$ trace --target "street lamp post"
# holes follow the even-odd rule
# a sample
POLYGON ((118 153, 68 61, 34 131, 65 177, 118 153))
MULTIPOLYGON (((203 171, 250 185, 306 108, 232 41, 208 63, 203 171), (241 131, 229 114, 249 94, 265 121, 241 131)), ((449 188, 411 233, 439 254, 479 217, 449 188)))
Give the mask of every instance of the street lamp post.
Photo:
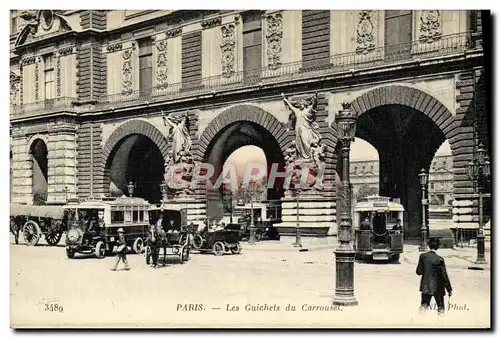
POLYGON ((421 202, 422 206, 422 214, 421 237, 421 242, 419 248, 419 252, 425 252, 427 249, 427 232, 426 211, 427 200, 426 197, 426 190, 428 175, 424 169, 422 169, 418 176, 419 176, 422 192, 421 202))
POLYGON ((333 301, 333 305, 354 306, 359 304, 354 295, 354 266, 355 252, 353 247, 352 230, 352 220, 350 208, 350 200, 351 196, 350 187, 349 159, 350 145, 354 139, 358 117, 356 112, 352 111, 350 103, 342 103, 343 109, 338 112, 335 118, 338 128, 338 141, 341 147, 342 169, 341 179, 342 183, 342 193, 340 213, 341 219, 339 226, 338 235, 339 245, 335 251, 336 269, 336 280, 335 295, 333 301))
POLYGON ((230 190, 230 223, 233 224, 233 192, 234 191, 230 190))
POLYGON ((477 253, 476 264, 486 264, 485 253, 485 239, 483 225, 483 191, 485 182, 490 175, 490 163, 489 158, 483 145, 480 144, 474 155, 473 160, 468 163, 468 177, 476 182, 475 189, 478 193, 479 203, 479 226, 477 238, 477 253))
POLYGON ((129 197, 132 197, 133 195, 134 189, 135 187, 132 181, 131 180, 127 186, 129 195, 129 197))
POLYGON ((256 243, 255 232, 254 218, 253 199, 253 190, 252 190, 249 185, 250 206, 251 212, 250 218, 251 216, 250 223, 250 237, 248 243, 250 244, 254 244, 256 243))
POLYGON ((296 200, 296 239, 294 244, 292 245, 295 247, 302 247, 301 240, 300 226, 299 219, 299 191, 297 188, 295 192, 296 200))

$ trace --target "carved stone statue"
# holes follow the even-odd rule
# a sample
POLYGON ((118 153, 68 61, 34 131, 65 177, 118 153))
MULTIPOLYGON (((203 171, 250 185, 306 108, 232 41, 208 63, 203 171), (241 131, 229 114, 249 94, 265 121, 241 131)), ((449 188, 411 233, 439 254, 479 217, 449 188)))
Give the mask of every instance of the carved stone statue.
POLYGON ((315 117, 315 109, 317 102, 317 93, 309 100, 301 99, 296 102, 292 103, 286 98, 285 94, 282 93, 283 100, 288 109, 290 110, 293 115, 293 127, 295 131, 295 146, 297 150, 297 154, 300 158, 307 159, 312 158, 312 150, 311 148, 313 144, 319 144, 321 137, 317 130, 319 128, 318 124, 314 121, 315 117))
POLYGON ((162 115, 165 126, 169 127, 169 135, 172 140, 172 152, 174 163, 178 163, 180 160, 180 153, 182 149, 189 154, 191 147, 191 139, 189 134, 188 125, 188 119, 187 114, 184 116, 179 116, 171 118, 164 115, 162 115))
MULTIPOLYGON (((165 165, 166 173, 170 166, 181 165, 182 170, 176 171, 171 179, 178 183, 182 181, 190 183, 192 179, 195 162, 193 156, 190 151, 192 144, 188 128, 188 119, 187 115, 170 118, 164 115, 162 116, 166 127, 169 127, 169 137, 172 141, 172 150, 168 153, 165 165)), ((194 191, 189 184, 180 189, 173 184, 174 182, 167 181, 167 185, 177 196, 190 195, 194 193, 194 191)))

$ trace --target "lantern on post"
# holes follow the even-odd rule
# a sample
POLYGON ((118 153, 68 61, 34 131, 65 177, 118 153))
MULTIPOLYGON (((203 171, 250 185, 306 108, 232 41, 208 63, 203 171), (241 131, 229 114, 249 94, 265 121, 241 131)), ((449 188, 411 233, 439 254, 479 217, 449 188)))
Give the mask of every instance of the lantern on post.
POLYGON ((478 192, 479 206, 479 226, 477 238, 477 253, 476 264, 486 264, 485 253, 485 246, 484 241, 485 237, 484 233, 483 206, 483 191, 486 182, 491 174, 491 170, 489 158, 483 144, 480 144, 474 154, 473 159, 468 163, 467 172, 470 179, 475 182, 474 190, 478 192))
POLYGON ((426 192, 428 181, 428 175, 426 171, 422 168, 418 176, 419 176, 422 194, 421 200, 422 208, 422 214, 421 237, 421 241, 419 249, 420 252, 425 252, 427 249, 427 233, 426 210, 426 206, 428 202, 426 198, 426 192))
POLYGON ((135 187, 132 181, 131 180, 127 186, 129 195, 129 197, 132 197, 134 192, 135 187))
POLYGON ((351 203, 349 160, 350 145, 355 136, 358 117, 356 112, 351 109, 351 104, 347 102, 343 102, 341 110, 336 114, 335 121, 338 127, 338 141, 340 144, 340 148, 342 163, 342 169, 341 178, 343 191, 340 208, 336 207, 340 212, 341 221, 339 225, 338 237, 339 245, 335 251, 336 267, 336 281, 335 294, 333 304, 347 306, 356 306, 358 303, 354 295, 354 266, 355 252, 353 247, 352 228, 352 220, 350 207, 351 203))

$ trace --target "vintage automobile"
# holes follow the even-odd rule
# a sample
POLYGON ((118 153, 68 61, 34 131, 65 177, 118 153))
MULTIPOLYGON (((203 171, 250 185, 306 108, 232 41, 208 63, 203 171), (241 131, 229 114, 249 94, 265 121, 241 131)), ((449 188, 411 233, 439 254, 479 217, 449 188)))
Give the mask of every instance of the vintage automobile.
POLYGON ((76 253, 90 254, 94 253, 97 258, 103 258, 107 254, 111 254, 117 245, 118 235, 118 229, 123 227, 127 244, 136 253, 141 253, 143 250, 144 241, 146 237, 149 223, 149 218, 148 211, 150 204, 142 198, 132 197, 119 197, 114 198, 95 200, 90 199, 79 203, 69 203, 64 206, 68 221, 68 232, 66 238, 66 253, 68 258, 73 258, 76 253))
POLYGON ((356 203, 354 213, 355 211, 354 223, 355 239, 354 243, 356 254, 356 258, 364 260, 368 259, 375 260, 380 260, 399 261, 400 255, 403 251, 403 240, 404 226, 401 222, 401 228, 397 230, 397 220, 403 221, 404 207, 399 203, 392 201, 388 197, 376 196, 370 196, 365 199, 367 200, 356 203), (363 230, 363 223, 367 218, 369 222, 369 227, 363 230))
POLYGON ((243 216, 238 219, 238 223, 243 225, 243 238, 247 240, 250 236, 251 213, 253 208, 254 216, 255 239, 258 241, 263 240, 280 240, 280 234, 274 226, 274 224, 280 222, 278 214, 278 210, 277 206, 263 203, 253 203, 253 205, 247 204, 242 205, 240 204, 235 207, 236 210, 241 212, 243 216))
POLYGON ((217 256, 221 256, 225 253, 239 254, 242 248, 239 242, 241 238, 241 228, 236 224, 229 224, 223 229, 217 229, 212 231, 209 227, 205 227, 202 231, 194 234, 193 239, 193 243, 192 245, 194 249, 200 252, 212 252, 217 256))
MULTIPOLYGON (((190 235, 193 230, 187 223, 187 210, 176 205, 170 205, 165 204, 161 205, 151 206, 149 209, 149 214, 150 224, 153 226, 160 226, 162 231, 160 236, 161 242, 159 246, 163 251, 162 253, 160 249, 159 257, 163 256, 163 265, 166 265, 166 259, 168 255, 178 256, 182 264, 188 260, 191 248, 190 235), (157 222, 161 219, 161 223, 157 222)), ((149 259, 151 252, 150 246, 146 246, 146 263, 149 264, 149 259)))
POLYGON ((31 246, 37 245, 43 234, 47 244, 53 246, 57 245, 61 240, 63 232, 66 231, 66 223, 64 217, 64 211, 62 206, 54 205, 34 205, 14 204, 10 204, 10 228, 15 237, 16 243, 18 243, 19 232, 22 230, 23 235, 26 245, 31 246))

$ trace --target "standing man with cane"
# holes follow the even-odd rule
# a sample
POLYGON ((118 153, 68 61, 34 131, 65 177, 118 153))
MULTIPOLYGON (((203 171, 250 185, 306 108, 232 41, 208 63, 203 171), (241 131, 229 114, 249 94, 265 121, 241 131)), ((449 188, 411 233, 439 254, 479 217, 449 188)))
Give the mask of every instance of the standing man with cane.
POLYGON ((420 284, 421 302, 420 312, 422 312, 429 309, 432 296, 435 300, 438 308, 438 314, 443 316, 445 308, 444 303, 445 289, 448 293, 450 298, 452 294, 452 288, 447 273, 444 259, 435 252, 439 248, 440 242, 438 238, 430 238, 428 243, 430 251, 425 253, 421 253, 416 271, 417 275, 422 276, 420 284))

